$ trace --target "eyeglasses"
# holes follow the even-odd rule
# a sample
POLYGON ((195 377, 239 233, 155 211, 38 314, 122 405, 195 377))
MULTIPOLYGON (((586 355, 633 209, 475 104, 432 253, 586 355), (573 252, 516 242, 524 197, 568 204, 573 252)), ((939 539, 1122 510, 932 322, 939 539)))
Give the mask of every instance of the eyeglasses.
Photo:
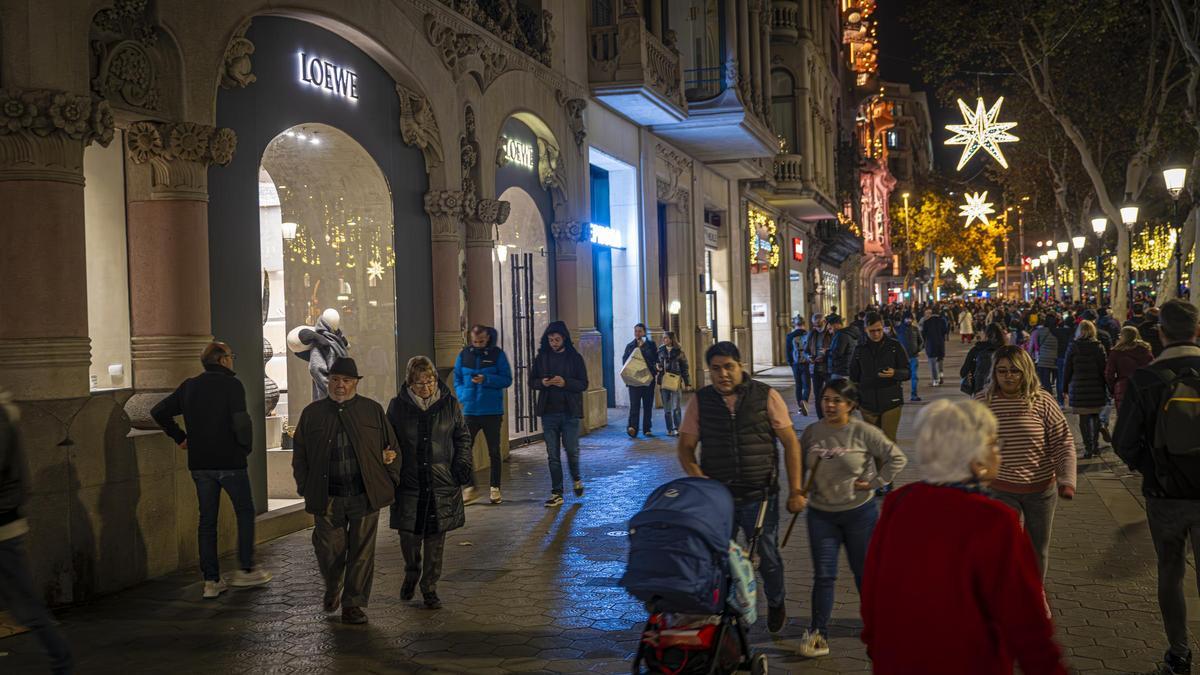
POLYGON ((1017 369, 998 368, 994 371, 997 377, 1006 377, 1004 378, 1013 377, 1018 378, 1022 376, 1022 372, 1017 369))
POLYGON ((436 387, 437 381, 435 380, 428 381, 414 382, 410 385, 415 388, 427 388, 436 387))

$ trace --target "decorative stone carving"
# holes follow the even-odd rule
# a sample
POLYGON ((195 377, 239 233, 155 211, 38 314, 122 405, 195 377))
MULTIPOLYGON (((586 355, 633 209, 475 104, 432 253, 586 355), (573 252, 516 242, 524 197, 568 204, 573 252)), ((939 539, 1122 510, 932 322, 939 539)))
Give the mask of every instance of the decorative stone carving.
POLYGON ((136 164, 150 163, 151 169, 151 199, 194 199, 207 200, 207 168, 213 164, 224 166, 231 162, 236 148, 237 138, 234 130, 187 122, 176 123, 141 121, 131 124, 126 133, 126 154, 136 164))
POLYGON ((397 83, 396 90, 399 97, 401 110, 400 123, 402 137, 405 143, 419 148, 424 156, 427 173, 432 173, 435 168, 441 166, 444 160, 439 128, 429 100, 420 94, 397 83))
POLYGON ((537 141, 539 157, 538 163, 539 179, 540 185, 550 193, 555 220, 564 219, 567 212, 567 196, 566 181, 560 159, 560 150, 552 143, 546 139, 538 136, 537 141))
POLYGON ((431 220, 432 236, 434 242, 459 241, 460 224, 463 214, 463 195, 462 191, 440 190, 431 190, 424 195, 424 207, 431 220))
POLYGON ((94 141, 106 147, 113 137, 113 117, 109 103, 90 96, 45 89, 32 90, 0 89, 0 180, 55 180, 82 184, 82 152, 84 147, 94 141))
POLYGON ((569 97, 561 90, 556 90, 556 98, 558 103, 566 109, 568 125, 573 134, 576 145, 581 151, 587 135, 586 124, 583 117, 583 113, 587 106, 586 99, 569 97))
POLYGON ((157 112, 161 107, 158 65, 161 59, 155 50, 159 40, 158 29, 151 16, 149 0, 116 0, 111 8, 100 10, 93 18, 90 34, 92 51, 91 82, 92 90, 102 98, 118 100, 132 107, 157 112))
POLYGON ((252 72, 252 65, 250 56, 255 50, 253 43, 244 36, 251 22, 246 21, 235 33, 224 54, 220 86, 225 89, 243 88, 256 81, 256 77, 252 72))
POLYGON ((624 18, 629 17, 641 17, 640 0, 622 0, 622 4, 620 17, 624 18))
POLYGON ((480 199, 477 205, 477 216, 479 220, 490 225, 495 225, 504 224, 509 216, 511 211, 511 203, 507 201, 492 199, 480 199))
POLYGON ((497 149, 495 161, 498 168, 501 168, 505 166, 509 163, 507 153, 503 145, 500 145, 497 149))
POLYGON ((551 233, 555 240, 557 258, 561 261, 570 261, 575 259, 577 246, 581 242, 590 241, 590 224, 571 219, 561 220, 557 219, 551 225, 551 233))
POLYGON ((685 216, 690 215, 690 191, 678 185, 676 180, 671 180, 661 177, 656 177, 657 199, 662 202, 672 204, 685 216))
POLYGON ((514 0, 455 0, 444 3, 475 23, 540 63, 549 66, 551 59, 551 53, 554 34, 552 27, 553 15, 547 11, 528 8, 514 0))

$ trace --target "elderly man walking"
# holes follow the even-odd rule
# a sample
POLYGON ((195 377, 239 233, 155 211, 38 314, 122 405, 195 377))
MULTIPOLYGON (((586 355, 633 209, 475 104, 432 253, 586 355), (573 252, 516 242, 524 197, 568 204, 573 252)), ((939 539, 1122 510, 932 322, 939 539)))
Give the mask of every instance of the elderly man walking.
POLYGON ((255 512, 247 469, 247 459, 252 447, 252 424, 246 409, 245 389, 232 370, 235 357, 230 347, 222 342, 211 342, 201 354, 204 373, 187 380, 152 409, 151 415, 168 436, 188 452, 188 466, 196 487, 199 506, 198 543, 201 569, 204 579, 203 598, 216 598, 228 588, 219 571, 217 528, 221 490, 225 491, 231 499, 237 521, 239 568, 229 578, 229 585, 245 587, 263 584, 271 580, 271 574, 254 566, 255 512), (186 432, 174 421, 176 416, 184 417, 186 432))
POLYGON ((342 622, 352 624, 367 623, 367 617, 363 609, 368 605, 373 579, 376 536, 380 509, 393 503, 399 480, 399 463, 395 462, 399 443, 381 405, 374 400, 356 395, 360 379, 354 359, 343 357, 334 362, 329 374, 329 397, 312 403, 303 410, 293 438, 293 469, 298 491, 305 500, 306 511, 314 515, 313 545, 325 586, 323 609, 330 614, 342 606, 342 622))

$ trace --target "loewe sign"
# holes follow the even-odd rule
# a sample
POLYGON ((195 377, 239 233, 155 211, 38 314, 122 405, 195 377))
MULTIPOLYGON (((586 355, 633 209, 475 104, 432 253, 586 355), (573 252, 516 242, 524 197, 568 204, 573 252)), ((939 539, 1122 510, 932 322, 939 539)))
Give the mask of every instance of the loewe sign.
POLYGON ((299 58, 300 64, 299 75, 302 82, 318 88, 322 88, 336 95, 349 100, 355 101, 359 99, 357 74, 330 61, 317 57, 309 56, 303 52, 299 52, 299 58))
POLYGON ((505 156, 507 161, 521 166, 531 170, 534 168, 534 157, 532 145, 513 138, 506 138, 504 146, 505 156))

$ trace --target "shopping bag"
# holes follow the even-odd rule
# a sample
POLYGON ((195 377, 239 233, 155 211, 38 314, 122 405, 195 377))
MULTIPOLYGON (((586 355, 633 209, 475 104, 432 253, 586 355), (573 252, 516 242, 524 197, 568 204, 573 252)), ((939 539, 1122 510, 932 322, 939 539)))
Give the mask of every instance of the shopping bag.
POLYGON ((757 585, 753 563, 747 551, 734 541, 729 542, 728 556, 731 574, 733 578, 733 593, 729 595, 729 604, 740 614, 749 626, 757 620, 757 585))
POLYGON ((647 363, 640 349, 634 349, 629 358, 622 367, 620 374, 622 379, 626 385, 633 387, 645 386, 650 385, 653 381, 653 377, 650 371, 647 363))
POLYGON ((682 384, 682 379, 680 375, 674 373, 666 372, 662 374, 661 386, 663 390, 668 391, 677 392, 681 390, 682 384))

